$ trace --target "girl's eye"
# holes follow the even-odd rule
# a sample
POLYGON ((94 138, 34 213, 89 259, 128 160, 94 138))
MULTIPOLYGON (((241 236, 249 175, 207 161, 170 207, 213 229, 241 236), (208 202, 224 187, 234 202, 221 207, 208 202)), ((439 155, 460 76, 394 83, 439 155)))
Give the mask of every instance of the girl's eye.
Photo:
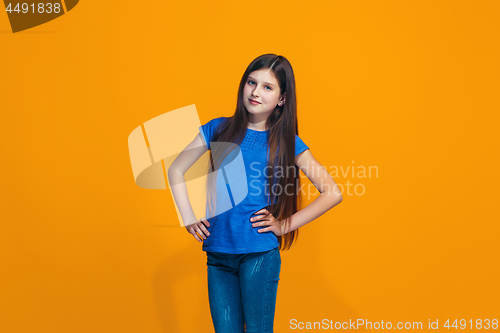
MULTIPOLYGON (((252 80, 248 80, 248 82, 247 80, 248 84, 253 85, 256 83, 252 80)), ((270 86, 266 86, 264 87, 268 90, 272 90, 272 87, 270 86)))

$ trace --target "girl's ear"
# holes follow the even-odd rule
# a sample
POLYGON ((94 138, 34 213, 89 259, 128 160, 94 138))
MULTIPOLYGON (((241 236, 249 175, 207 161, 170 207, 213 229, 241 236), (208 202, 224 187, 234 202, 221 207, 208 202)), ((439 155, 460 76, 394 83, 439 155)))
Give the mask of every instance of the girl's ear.
POLYGON ((286 100, 285 96, 286 92, 281 98, 281 100, 278 104, 279 106, 283 106, 281 105, 285 104, 285 98, 286 100))

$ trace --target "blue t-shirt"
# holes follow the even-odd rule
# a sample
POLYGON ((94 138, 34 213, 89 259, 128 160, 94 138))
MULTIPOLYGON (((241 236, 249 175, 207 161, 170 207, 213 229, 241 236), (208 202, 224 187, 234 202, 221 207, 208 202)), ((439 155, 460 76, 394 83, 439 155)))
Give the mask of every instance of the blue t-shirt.
MULTIPOLYGON (((235 151, 238 157, 228 155, 217 172, 217 191, 216 208, 213 217, 209 217, 208 206, 206 212, 206 216, 211 225, 207 230, 211 233, 203 242, 203 251, 239 254, 268 251, 279 246, 278 238, 270 231, 260 233, 256 230, 268 227, 267 226, 253 227, 250 218, 259 215, 254 213, 268 206, 268 190, 264 187, 270 180, 265 176, 271 171, 266 169, 269 152, 266 142, 269 131, 259 131, 247 129, 244 140, 235 151), (232 160, 228 165, 225 160, 232 160)), ((211 139, 218 127, 227 117, 218 117, 199 127, 208 149, 211 149, 211 139)), ((295 140, 295 156, 308 149, 307 145, 296 135, 295 140)))

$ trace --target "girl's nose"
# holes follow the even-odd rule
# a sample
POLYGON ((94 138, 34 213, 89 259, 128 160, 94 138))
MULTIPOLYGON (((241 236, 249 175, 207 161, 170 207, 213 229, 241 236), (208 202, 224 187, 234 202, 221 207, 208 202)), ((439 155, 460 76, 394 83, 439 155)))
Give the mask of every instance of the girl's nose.
POLYGON ((258 88, 257 87, 252 91, 252 95, 258 97, 259 97, 258 88))

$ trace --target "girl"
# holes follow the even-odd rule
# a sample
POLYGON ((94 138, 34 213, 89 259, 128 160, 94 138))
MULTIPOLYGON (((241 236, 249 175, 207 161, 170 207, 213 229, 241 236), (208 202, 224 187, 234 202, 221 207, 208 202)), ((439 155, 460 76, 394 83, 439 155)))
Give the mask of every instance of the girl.
POLYGON ((265 53, 253 60, 244 73, 239 86, 236 110, 233 116, 216 118, 200 127, 200 133, 183 151, 172 164, 168 173, 170 182, 184 183, 184 174, 206 151, 210 150, 210 166, 216 178, 207 184, 210 207, 209 218, 196 219, 188 199, 186 187, 171 188, 187 230, 198 241, 203 243, 202 250, 206 251, 209 301, 213 325, 217 333, 255 332, 263 333, 273 332, 273 328, 277 290, 281 266, 280 250, 288 250, 298 235, 298 228, 312 221, 342 201, 342 197, 336 184, 328 172, 313 156, 308 147, 298 136, 294 72, 286 57, 265 53), (298 211, 299 167, 322 194, 304 209, 298 211))

